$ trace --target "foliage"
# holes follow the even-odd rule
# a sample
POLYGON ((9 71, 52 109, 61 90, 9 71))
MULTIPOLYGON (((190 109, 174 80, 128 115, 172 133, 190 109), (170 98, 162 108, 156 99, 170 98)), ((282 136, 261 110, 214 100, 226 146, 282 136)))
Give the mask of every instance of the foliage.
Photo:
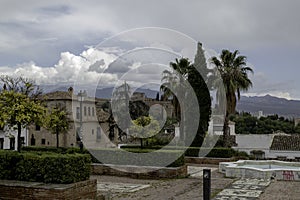
POLYGON ((59 107, 57 104, 54 108, 50 108, 48 111, 48 115, 47 115, 45 124, 47 129, 51 131, 54 134, 56 134, 57 145, 57 149, 59 146, 59 133, 67 133, 69 129, 70 121, 69 117, 68 119, 68 114, 65 107, 59 107))
POLYGON ((36 85, 34 80, 28 78, 22 77, 24 76, 14 77, 6 75, 2 75, 1 77, 0 75, 0 83, 2 86, 3 90, 12 91, 23 94, 31 99, 36 101, 42 93, 42 90, 36 85))
POLYGON ((211 58, 211 62, 215 65, 223 80, 223 83, 225 88, 227 105, 226 106, 226 116, 225 116, 223 132, 224 136, 224 144, 227 148, 228 144, 227 137, 230 135, 228 121, 229 123, 229 115, 234 114, 236 109, 237 99, 240 100, 240 91, 246 91, 252 86, 252 82, 248 77, 248 72, 254 72, 251 68, 246 66, 246 56, 238 56, 239 51, 230 52, 229 50, 222 50, 220 58, 214 57, 211 58))
MULTIPOLYGON (((124 131, 130 127, 131 118, 130 120, 129 104, 130 94, 131 89, 129 85, 125 82, 125 83, 114 89, 112 96, 111 107, 113 119, 112 121, 115 121, 117 124, 119 138, 123 138, 121 137, 127 133, 124 131)), ((114 123, 113 123, 111 128, 115 128, 116 124, 114 123)))
MULTIPOLYGON (((239 155, 239 152, 231 148, 217 147, 216 147, 212 149, 211 150, 206 157, 223 158, 230 158, 239 155)), ((199 153, 200 147, 187 147, 171 146, 167 146, 169 147, 163 147, 165 148, 169 150, 176 150, 183 151, 185 148, 185 152, 184 155, 187 156, 194 157, 198 157, 199 155, 199 153)), ((129 146, 122 146, 121 148, 126 150, 127 151, 132 151, 135 149, 140 149, 138 148, 140 147, 131 145, 129 146)), ((142 149, 145 151, 152 151, 161 149, 163 146, 154 146, 150 147, 147 147, 147 149, 142 149)))
POLYGON ((95 158, 100 158, 100 160, 104 160, 106 162, 103 164, 127 165, 148 166, 159 166, 164 167, 165 161, 171 160, 171 164, 167 167, 176 167, 181 166, 185 164, 183 152, 176 150, 161 150, 153 152, 148 149, 142 149, 127 149, 125 151, 118 149, 104 149, 90 150, 91 154, 96 157, 93 158, 93 162, 100 162, 95 158))
POLYGON ((40 152, 40 153, 44 152, 48 152, 64 154, 69 154, 80 153, 89 154, 88 150, 85 149, 81 150, 80 148, 74 147, 58 147, 60 148, 52 147, 47 147, 29 146, 25 146, 23 147, 22 148, 22 152, 40 152))
POLYGON ((142 101, 130 101, 129 104, 129 110, 131 118, 131 119, 135 120, 140 117, 143 116, 148 116, 149 114, 149 106, 142 101))
MULTIPOLYGON (((179 103, 178 98, 171 90, 172 87, 178 90, 177 94, 181 95, 185 98, 190 95, 186 94, 186 88, 187 87, 186 82, 190 84, 193 89, 193 91, 196 95, 199 105, 200 113, 200 117, 199 124, 196 136, 193 141, 191 145, 194 146, 200 146, 203 140, 203 136, 207 130, 210 117, 211 113, 211 101, 209 91, 207 87, 206 82, 208 77, 201 77, 206 75, 209 73, 201 44, 199 43, 194 65, 186 58, 175 59, 175 62, 171 62, 170 65, 173 71, 165 70, 163 73, 161 90, 165 93, 163 95, 165 99, 172 96, 172 101, 174 108, 175 116, 178 121, 183 121, 184 114, 183 116, 180 109, 184 109, 186 111, 189 109, 196 109, 194 108, 181 108, 179 103)), ((183 133, 183 123, 181 123, 180 132, 183 133)))
POLYGON ((133 121, 133 123, 131 127, 129 128, 130 132, 130 136, 134 138, 139 138, 141 142, 141 147, 143 147, 143 139, 149 138, 152 137, 158 133, 159 133, 160 129, 159 122, 150 117, 144 116, 142 116, 133 121))
POLYGON ((17 126, 18 130, 18 151, 20 151, 21 145, 21 139, 20 141, 21 133, 21 128, 26 127, 34 122, 40 123, 45 114, 45 108, 40 102, 32 100, 24 94, 15 92, 16 91, 11 91, 3 90, 0 94, 0 126, 7 125, 11 127, 17 126))
POLYGON ((294 125, 294 121, 289 119, 285 119, 284 117, 278 117, 278 115, 272 115, 265 117, 258 118, 250 115, 249 113, 242 113, 231 116, 231 120, 235 122, 235 129, 237 134, 271 134, 275 132, 283 132, 289 134, 300 133, 299 125, 295 127, 294 125))
POLYGON ((198 129, 196 136, 191 145, 192 146, 198 147, 202 145, 204 135, 208 129, 208 122, 210 121, 211 113, 211 99, 208 86, 209 76, 211 70, 207 68, 207 66, 206 59, 204 55, 204 51, 201 43, 198 43, 197 50, 194 61, 194 67, 191 68, 188 75, 188 80, 192 87, 197 97, 198 103, 199 103, 200 115, 200 119, 198 129))
POLYGON ((90 171, 90 164, 91 160, 89 155, 83 154, 65 154, 43 153, 44 154, 36 153, 30 153, 32 152, 23 153, 4 151, 0 151, 1 162, 0 169, 1 167, 0 179, 7 179, 25 181, 35 181, 49 183, 71 183, 85 180, 89 179, 90 171))

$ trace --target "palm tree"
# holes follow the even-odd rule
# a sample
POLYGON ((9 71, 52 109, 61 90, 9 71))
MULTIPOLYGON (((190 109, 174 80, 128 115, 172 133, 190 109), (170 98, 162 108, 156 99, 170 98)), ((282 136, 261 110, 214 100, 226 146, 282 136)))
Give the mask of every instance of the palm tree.
POLYGON ((252 88, 252 83, 248 76, 248 72, 253 73, 253 70, 249 67, 246 66, 246 56, 238 56, 239 52, 238 50, 231 52, 228 50, 222 50, 220 58, 214 57, 211 58, 211 62, 215 65, 221 76, 223 80, 224 88, 225 88, 227 105, 226 106, 226 112, 223 129, 224 146, 227 147, 229 146, 228 136, 230 135, 229 128, 228 123, 229 125, 229 115, 235 113, 237 101, 240 99, 240 91, 247 91, 251 86, 252 88))
MULTIPOLYGON (((179 60, 176 58, 175 62, 170 62, 170 66, 173 70, 174 71, 164 70, 163 73, 162 81, 163 83, 160 89, 163 93, 163 100, 167 100, 170 96, 172 99, 172 103, 174 107, 174 112, 175 110, 174 116, 179 122, 181 118, 180 105, 180 104, 176 95, 172 92, 170 88, 176 88, 179 86, 183 86, 188 77, 188 73, 192 65, 188 59, 186 58, 180 58, 179 60)), ((180 91, 178 93, 182 94, 180 91)))
POLYGON ((176 58, 175 62, 170 62, 170 66, 172 69, 172 71, 167 70, 163 71, 163 75, 162 80, 163 83, 160 89, 164 94, 163 93, 164 100, 166 100, 170 97, 172 98, 172 102, 174 109, 174 116, 179 123, 180 121, 180 138, 184 140, 186 136, 185 136, 183 124, 182 122, 184 121, 181 111, 183 105, 180 105, 180 103, 178 99, 183 98, 184 98, 185 94, 184 88, 188 78, 188 73, 191 67, 193 67, 193 66, 188 59, 189 58, 180 58, 179 60, 176 58), (176 94, 174 93, 175 91, 171 91, 171 87, 174 90, 176 90, 176 94))

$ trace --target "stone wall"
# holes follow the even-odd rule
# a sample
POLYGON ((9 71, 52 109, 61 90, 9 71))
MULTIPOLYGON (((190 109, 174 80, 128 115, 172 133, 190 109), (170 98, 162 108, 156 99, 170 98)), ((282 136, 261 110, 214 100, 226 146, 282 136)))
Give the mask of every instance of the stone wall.
POLYGON ((128 166, 112 165, 108 165, 98 164, 94 163, 93 165, 92 163, 92 169, 91 173, 95 175, 105 175, 120 176, 124 176, 134 178, 148 179, 167 178, 178 178, 187 177, 187 167, 186 165, 179 167, 159 167, 137 166, 128 166))
POLYGON ((31 199, 42 200, 40 199, 47 200, 69 200, 90 199, 96 199, 97 191, 97 180, 89 180, 75 183, 71 184, 49 184, 33 182, 27 182, 7 180, 0 180, 0 199, 7 200, 18 199, 33 200, 31 199))

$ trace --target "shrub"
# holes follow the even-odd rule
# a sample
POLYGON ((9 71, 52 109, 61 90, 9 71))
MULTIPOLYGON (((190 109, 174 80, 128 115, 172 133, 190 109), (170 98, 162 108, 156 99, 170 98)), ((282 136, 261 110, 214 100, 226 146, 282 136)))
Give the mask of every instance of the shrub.
POLYGON ((52 147, 43 147, 29 146, 25 146, 27 147, 22 147, 22 151, 29 152, 49 152, 65 154, 82 153, 89 153, 86 149, 80 150, 80 148, 74 147, 58 147, 60 148, 52 147))
POLYGON ((89 155, 85 154, 69 154, 45 153, 28 152, 22 153, 13 152, 5 151, 0 151, 1 164, 0 167, 0 179, 8 179, 26 181, 33 181, 49 183, 71 183, 86 180, 89 178, 90 172, 90 164, 91 160, 89 155))
MULTIPOLYGON (((206 157, 223 158, 230 158, 236 155, 236 151, 233 149, 229 148, 225 148, 219 147, 221 148, 215 148, 211 149, 211 150, 206 156, 206 157)), ((187 156, 194 157, 198 157, 200 148, 196 147, 190 147, 186 150, 185 155, 187 156)))
POLYGON ((148 166, 159 166, 164 167, 165 163, 170 163, 167 167, 176 167, 181 166, 185 164, 183 152, 176 150, 161 150, 150 153, 148 153, 154 150, 146 149, 126 149, 126 152, 119 149, 98 149, 96 150, 90 150, 93 157, 93 162, 99 163, 101 161, 105 164, 127 165, 148 166), (97 158, 99 158, 99 162, 97 158))
MULTIPOLYGON (((237 155, 237 151, 231 148, 215 147, 208 153, 206 157, 226 158, 230 158, 237 155)), ((170 146, 165 148, 172 150, 182 150, 186 149, 185 152, 185 156, 194 157, 198 157, 199 155, 200 148, 198 147, 187 147, 189 148, 178 146, 170 146)), ((131 145, 129 146, 122 146, 121 148, 126 150, 128 151, 132 151, 132 149, 137 149, 140 147, 138 146, 131 145)), ((147 148, 153 151, 162 148, 162 146, 153 146, 151 147, 147 148)))
POLYGON ((23 156, 14 151, 2 150, 0 150, 0 179, 6 179, 11 180, 9 179, 14 179, 15 175, 16 167, 17 163, 19 163, 23 158, 23 156))

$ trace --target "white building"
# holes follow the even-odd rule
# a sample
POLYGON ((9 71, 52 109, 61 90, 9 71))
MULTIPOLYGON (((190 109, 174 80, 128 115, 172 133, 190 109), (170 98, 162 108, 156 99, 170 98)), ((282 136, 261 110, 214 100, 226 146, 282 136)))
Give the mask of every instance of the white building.
MULTIPOLYGON (((72 147, 79 146, 79 143, 82 141, 85 146, 95 148, 107 146, 112 145, 112 144, 102 130, 99 122, 97 116, 97 112, 95 104, 95 99, 87 96, 85 92, 74 94, 71 87, 68 92, 60 91, 49 93, 44 96, 48 108, 54 107, 57 105, 59 105, 66 108, 70 122, 70 128, 68 132, 59 134, 59 146, 64 147, 72 147)), ((29 136, 30 146, 56 146, 56 135, 50 132, 46 129, 42 127, 38 126, 31 126, 29 130, 29 136)))
POLYGON ((236 140, 237 146, 233 148, 239 151, 243 151, 253 155, 256 152, 260 152, 261 158, 272 159, 296 159, 300 158, 300 136, 296 134, 292 135, 281 133, 275 134, 246 134, 248 135, 240 134, 236 135, 236 140))
MULTIPOLYGON (((4 128, 0 130, 0 149, 7 149, 16 150, 17 148, 17 130, 13 128, 8 128, 6 125, 4 128)), ((28 144, 28 140, 27 129, 22 128, 21 133, 21 142, 23 146, 27 146, 28 144)))

